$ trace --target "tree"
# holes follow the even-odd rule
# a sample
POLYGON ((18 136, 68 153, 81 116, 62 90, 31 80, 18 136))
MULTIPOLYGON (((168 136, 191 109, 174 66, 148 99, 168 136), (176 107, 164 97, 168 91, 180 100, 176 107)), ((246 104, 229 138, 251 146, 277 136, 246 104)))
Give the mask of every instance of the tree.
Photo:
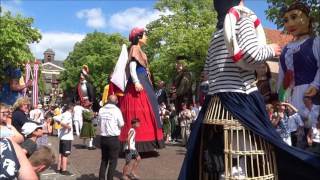
POLYGON ((75 87, 79 80, 81 68, 85 64, 89 66, 91 78, 90 81, 96 89, 96 93, 102 93, 103 88, 107 83, 107 79, 114 66, 117 61, 118 57, 120 53, 122 44, 128 44, 127 40, 119 34, 108 34, 100 32, 94 32, 86 35, 86 37, 80 42, 75 44, 74 49, 69 55, 65 61, 64 66, 65 70, 60 78, 62 83, 62 88, 67 91, 74 91, 75 87))
POLYGON ((1 12, 1 6, 0 9, 0 83, 5 79, 5 74, 4 72, 6 67, 10 66, 14 67, 18 67, 22 66, 26 62, 34 59, 32 54, 28 45, 35 42, 39 42, 41 38, 41 34, 40 34, 39 30, 32 27, 33 18, 25 17, 19 14, 14 16, 9 12, 1 12))
POLYGON ((148 45, 146 49, 150 62, 151 69, 156 82, 160 79, 168 82, 173 76, 175 72, 175 60, 177 56, 182 55, 187 57, 187 63, 189 70, 195 75, 192 77, 198 77, 203 68, 203 65, 205 61, 211 36, 215 29, 216 19, 216 14, 213 9, 213 4, 212 0, 160 0, 155 6, 155 8, 161 11, 169 11, 173 13, 171 15, 163 16, 159 19, 152 22, 147 25, 148 45))
MULTIPOLYGON (((291 4, 297 0, 267 0, 267 1, 269 5, 268 9, 266 10, 267 18, 272 21, 276 24, 278 28, 282 28, 283 26, 282 18, 279 17, 280 12, 282 8, 287 6, 291 4)), ((319 0, 300 0, 300 2, 302 2, 308 5, 310 8, 311 14, 310 12, 312 19, 313 17, 314 22, 313 27, 314 25, 314 29, 319 35, 320 27, 320 7, 319 0)))

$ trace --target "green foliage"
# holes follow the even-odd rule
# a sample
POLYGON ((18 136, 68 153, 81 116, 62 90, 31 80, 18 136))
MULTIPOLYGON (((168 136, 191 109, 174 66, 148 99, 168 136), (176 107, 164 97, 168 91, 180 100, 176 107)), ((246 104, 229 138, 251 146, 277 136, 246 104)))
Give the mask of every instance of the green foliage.
POLYGON ((46 86, 43 76, 45 76, 41 73, 42 69, 43 68, 39 68, 38 77, 39 75, 38 79, 39 95, 41 97, 43 97, 46 91, 46 86))
POLYGON ((107 79, 114 66, 117 61, 118 57, 120 53, 122 44, 128 44, 127 40, 119 34, 108 34, 100 32, 94 32, 88 34, 83 40, 75 45, 73 51, 69 53, 69 55, 65 61, 64 66, 65 70, 60 78, 62 81, 62 88, 67 91, 74 90, 79 80, 80 74, 81 69, 84 64, 88 65, 90 71, 89 73, 91 78, 89 80, 93 85, 96 89, 96 93, 102 93, 104 87, 107 83, 107 79))
MULTIPOLYGON (((269 8, 266 10, 267 18, 268 19, 272 21, 276 24, 278 28, 282 28, 283 26, 282 20, 279 16, 279 13, 282 7, 287 6, 291 4, 297 0, 267 0, 268 4, 269 4, 269 8)), ((313 24, 314 30, 318 32, 319 34, 320 28, 320 7, 319 0, 300 0, 300 2, 302 2, 306 4, 310 7, 311 13, 310 13, 312 18, 313 18, 314 23, 313 24)))
POLYGON ((1 6, 0 8, 0 57, 0 81, 5 80, 4 71, 4 67, 8 67, 6 66, 9 65, 16 67, 21 66, 26 62, 34 59, 32 54, 28 45, 35 42, 39 42, 41 38, 40 32, 36 29, 32 27, 33 18, 28 18, 23 16, 19 14, 14 16, 9 12, 1 12, 1 6))
POLYGON ((167 16, 163 16, 159 19, 152 22, 147 25, 148 45, 146 49, 149 58, 151 70, 154 76, 155 81, 162 80, 169 82, 176 72, 175 69, 176 57, 182 55, 187 57, 188 69, 194 74, 193 78, 198 77, 203 68, 203 65, 205 61, 211 36, 215 29, 216 19, 216 14, 213 9, 213 4, 212 0, 160 0, 155 6, 155 8, 161 11, 165 11, 170 10, 173 14, 167 16))

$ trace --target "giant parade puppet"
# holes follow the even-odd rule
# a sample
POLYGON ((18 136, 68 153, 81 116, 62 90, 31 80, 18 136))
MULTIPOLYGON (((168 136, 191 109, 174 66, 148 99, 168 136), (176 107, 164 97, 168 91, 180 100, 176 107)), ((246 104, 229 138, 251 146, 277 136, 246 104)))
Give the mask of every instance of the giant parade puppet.
POLYGON ((314 35, 310 15, 310 11, 308 7, 302 3, 297 2, 286 8, 284 7, 281 15, 283 19, 283 24, 286 31, 294 37, 293 41, 287 44, 284 48, 280 57, 278 83, 280 98, 283 101, 288 101, 301 112, 304 108, 303 97, 306 96, 314 97, 319 90, 320 84, 320 37, 314 35))
POLYGON ((164 146, 162 127, 162 124, 160 120, 159 109, 153 86, 152 84, 148 61, 146 54, 143 52, 142 48, 146 43, 147 39, 144 28, 135 27, 130 31, 129 40, 131 43, 127 50, 124 45, 119 58, 112 75, 111 82, 117 88, 117 92, 112 92, 109 94, 116 94, 120 91, 124 92, 124 96, 122 97, 119 105, 122 112, 125 123, 124 127, 121 129, 121 133, 119 137, 122 144, 126 143, 129 129, 131 128, 131 121, 135 118, 140 119, 140 125, 136 130, 136 148, 138 152, 149 152, 159 148, 163 148, 164 146))
POLYGON ((83 140, 83 145, 88 147, 89 151, 90 150, 96 149, 95 148, 93 144, 93 139, 96 135, 95 129, 93 123, 94 116, 94 112, 98 112, 99 108, 99 105, 96 99, 95 94, 95 89, 93 85, 91 84, 89 74, 89 68, 87 65, 83 65, 79 75, 79 82, 77 83, 75 97, 75 101, 80 103, 80 105, 85 109, 82 111, 83 121, 83 125, 81 129, 80 138, 84 139, 83 140), (89 144, 85 145, 87 140, 88 138, 88 143, 89 144))
POLYGON ((76 88, 75 101, 79 101, 81 106, 85 107, 86 108, 92 107, 92 110, 96 112, 99 110, 99 106, 96 100, 94 87, 91 83, 89 79, 89 68, 87 65, 83 65, 82 69, 80 72, 79 77, 79 81, 77 84, 76 88))
POLYGON ((285 144, 271 124, 266 109, 263 98, 256 87, 255 78, 255 70, 268 59, 280 55, 281 49, 277 44, 267 44, 262 26, 258 18, 251 10, 244 6, 243 0, 230 0, 226 1, 214 0, 214 7, 218 15, 217 31, 213 33, 204 70, 208 73, 209 90, 206 100, 200 112, 192 130, 187 147, 187 152, 179 176, 179 180, 195 179, 193 180, 214 179, 305 179, 311 180, 320 178, 320 158, 314 154, 285 144))

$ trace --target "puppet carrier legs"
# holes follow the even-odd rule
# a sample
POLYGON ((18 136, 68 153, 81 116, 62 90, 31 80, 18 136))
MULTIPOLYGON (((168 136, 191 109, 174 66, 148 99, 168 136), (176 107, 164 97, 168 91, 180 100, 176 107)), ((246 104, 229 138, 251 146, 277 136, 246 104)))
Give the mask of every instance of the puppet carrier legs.
MULTIPOLYGON (((272 180, 277 179, 277 172, 275 155, 272 146, 263 139, 245 127, 226 110, 222 105, 220 99, 216 96, 214 96, 209 104, 208 109, 205 115, 203 130, 201 136, 201 146, 200 153, 202 157, 199 158, 200 170, 199 179, 221 179, 232 180, 236 179, 261 180, 272 180), (204 167, 205 163, 204 156, 206 151, 212 142, 221 142, 221 147, 220 166, 218 162, 219 160, 219 156, 211 156, 217 170, 217 163, 220 167, 221 171, 214 176, 210 176, 204 169, 209 169, 204 167), (219 136, 216 132, 220 133, 220 140, 207 140, 211 137, 215 138, 219 136)), ((213 145, 212 149, 217 149, 218 145, 213 145)))

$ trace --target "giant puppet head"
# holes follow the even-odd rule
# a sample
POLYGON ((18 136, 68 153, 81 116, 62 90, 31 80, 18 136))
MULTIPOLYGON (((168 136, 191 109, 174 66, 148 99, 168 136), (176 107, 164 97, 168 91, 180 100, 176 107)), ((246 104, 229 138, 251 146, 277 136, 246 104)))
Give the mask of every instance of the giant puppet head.
POLYGON ((176 59, 176 69, 178 73, 183 71, 185 69, 187 62, 186 64, 187 57, 183 56, 177 56, 176 59))
POLYGON ((231 7, 239 5, 239 4, 241 0, 214 0, 214 9, 215 9, 217 13, 218 19, 217 26, 216 24, 217 29, 222 29, 223 27, 225 17, 228 12, 228 11, 231 7))
POLYGON ((129 35, 129 40, 132 44, 133 45, 137 45, 139 42, 143 44, 143 45, 147 43, 146 42, 147 39, 145 35, 145 29, 143 28, 138 27, 134 27, 131 31, 129 35))
POLYGON ((86 108, 90 108, 93 102, 90 101, 92 101, 92 97, 91 99, 89 98, 94 96, 92 89, 90 92, 89 89, 87 89, 91 87, 88 87, 89 81, 88 83, 89 69, 87 65, 83 65, 80 73, 80 77, 79 82, 77 88, 77 92, 79 97, 80 103, 80 105, 86 108))
POLYGON ((89 73, 89 67, 87 65, 83 65, 82 68, 81 72, 80 73, 80 82, 85 81, 83 80, 87 80, 89 73))
POLYGON ((295 37, 298 38, 304 35, 311 34, 312 30, 312 25, 310 15, 309 17, 310 10, 308 6, 300 2, 296 2, 289 6, 290 7, 284 8, 282 10, 281 15, 283 19, 283 24, 286 31, 295 37))

